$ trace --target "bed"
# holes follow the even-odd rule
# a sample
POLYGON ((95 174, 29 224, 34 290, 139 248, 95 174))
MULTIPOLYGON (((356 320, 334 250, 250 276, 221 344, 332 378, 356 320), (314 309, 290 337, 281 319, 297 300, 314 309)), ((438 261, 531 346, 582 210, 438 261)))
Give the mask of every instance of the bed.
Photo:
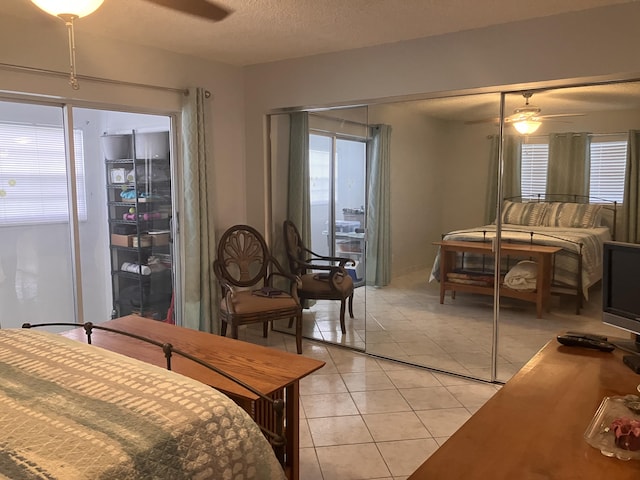
POLYGON ((30 329, 0 329, 0 432, 0 478, 21 479, 244 479, 283 480, 285 475, 271 445, 260 428, 246 412, 224 394, 190 378, 98 347, 78 342, 50 332, 30 329))
MULTIPOLYGON (((590 287, 598 282, 602 275, 602 248, 604 242, 615 239, 615 227, 617 219, 617 204, 599 199, 599 203, 583 203, 589 198, 573 196, 572 202, 558 201, 545 201, 548 197, 517 201, 513 198, 505 199, 502 211, 502 242, 544 245, 563 248, 554 257, 552 273, 552 292, 576 294, 576 309, 579 314, 583 298, 588 300, 590 287)), ((459 255, 456 281, 462 282, 493 281, 494 260, 485 255, 459 255)), ((451 240, 475 242, 492 242, 496 235, 496 223, 473 228, 458 230, 443 235, 442 240, 451 240)), ((522 259, 501 258, 501 274, 509 279, 508 275, 513 274, 516 268, 523 268, 522 259)), ((439 255, 437 255, 431 272, 430 281, 439 280, 439 255)))

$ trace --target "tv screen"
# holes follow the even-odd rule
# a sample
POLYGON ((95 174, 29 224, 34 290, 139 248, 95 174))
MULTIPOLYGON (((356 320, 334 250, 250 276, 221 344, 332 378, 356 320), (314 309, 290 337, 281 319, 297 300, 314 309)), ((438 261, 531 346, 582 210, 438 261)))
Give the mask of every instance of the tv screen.
POLYGON ((640 353, 640 244, 634 244, 618 242, 605 242, 603 250, 603 274, 602 278, 603 322, 628 331, 635 335, 635 341, 625 342, 613 342, 624 350, 640 353))

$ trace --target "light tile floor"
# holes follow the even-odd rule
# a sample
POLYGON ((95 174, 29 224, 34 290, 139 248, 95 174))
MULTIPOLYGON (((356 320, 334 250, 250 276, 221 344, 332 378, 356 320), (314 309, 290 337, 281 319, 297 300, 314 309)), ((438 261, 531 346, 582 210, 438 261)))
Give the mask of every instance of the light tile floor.
MULTIPOLYGON (((300 438, 301 480, 404 480, 481 406, 499 390, 500 386, 433 372, 426 369, 374 357, 353 350, 304 339, 303 344, 303 355, 326 361, 325 366, 301 381, 300 438)), ((261 327, 249 326, 240 329, 240 339, 288 351, 295 352, 295 342, 293 336, 271 331, 267 340, 261 337, 261 327)))
MULTIPOLYGON (((356 318, 347 320, 347 335, 340 334, 336 302, 318 302, 311 311, 305 311, 304 335, 334 344, 303 339, 303 354, 326 362, 326 366, 301 381, 300 455, 302 480, 405 479, 499 389, 500 385, 437 372, 409 364, 425 365, 474 377, 489 378, 493 310, 490 297, 479 295, 461 295, 440 305, 437 285, 428 284, 426 272, 417 272, 398 279, 383 289, 366 289, 366 326, 364 305, 358 295, 354 307, 356 318), (364 349, 365 335, 370 356, 344 346, 364 349), (380 358, 396 358, 399 362, 380 358)), ((603 325, 600 319, 600 296, 596 287, 580 315, 575 314, 574 298, 554 296, 551 312, 537 320, 533 304, 506 300, 501 309, 498 368, 500 379, 506 381, 515 373, 547 342, 562 330, 581 330, 620 336, 620 332, 603 325)), ((262 338, 261 326, 252 325, 240 329, 240 339, 294 352, 295 344, 293 335, 271 331, 267 339, 262 338)))

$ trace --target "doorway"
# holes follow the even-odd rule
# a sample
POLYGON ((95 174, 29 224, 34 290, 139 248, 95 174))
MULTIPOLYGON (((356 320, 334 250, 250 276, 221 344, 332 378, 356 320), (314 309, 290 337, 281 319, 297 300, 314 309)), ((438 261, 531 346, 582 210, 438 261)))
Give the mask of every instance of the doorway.
MULTIPOLYGON (((114 310, 114 279, 119 277, 122 263, 112 261, 114 252, 122 248, 137 256, 142 250, 129 244, 118 248, 112 241, 113 227, 125 221, 120 211, 118 218, 108 213, 117 204, 125 205, 122 198, 109 197, 108 191, 126 192, 132 184, 127 178, 133 168, 127 169, 124 161, 117 165, 107 162, 102 138, 105 133, 159 130, 171 131, 171 117, 74 107, 67 105, 18 102, 9 100, 0 102, 0 278, 0 328, 15 328, 26 322, 33 323, 103 321, 110 319, 114 310), (125 173, 123 180, 116 176, 121 172, 125 173)), ((171 243, 165 247, 172 286, 177 260, 171 243)), ((126 209, 137 208, 136 201, 126 204, 126 209)), ((173 212, 171 195, 167 217, 173 212)), ((150 275, 143 280, 154 288, 150 275)))

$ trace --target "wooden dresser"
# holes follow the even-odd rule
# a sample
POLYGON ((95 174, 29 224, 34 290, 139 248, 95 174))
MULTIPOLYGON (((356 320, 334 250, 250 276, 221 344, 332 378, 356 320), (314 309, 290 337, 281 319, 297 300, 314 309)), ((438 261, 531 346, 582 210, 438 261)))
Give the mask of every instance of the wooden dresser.
POLYGON ((599 450, 589 445, 583 436, 604 397, 632 394, 640 395, 637 388, 640 383, 640 377, 623 364, 621 351, 608 353, 577 347, 560 346, 554 338, 410 476, 408 480, 444 480, 453 479, 476 480, 500 479, 537 480, 640 480, 640 460, 624 461, 602 455, 599 450))

